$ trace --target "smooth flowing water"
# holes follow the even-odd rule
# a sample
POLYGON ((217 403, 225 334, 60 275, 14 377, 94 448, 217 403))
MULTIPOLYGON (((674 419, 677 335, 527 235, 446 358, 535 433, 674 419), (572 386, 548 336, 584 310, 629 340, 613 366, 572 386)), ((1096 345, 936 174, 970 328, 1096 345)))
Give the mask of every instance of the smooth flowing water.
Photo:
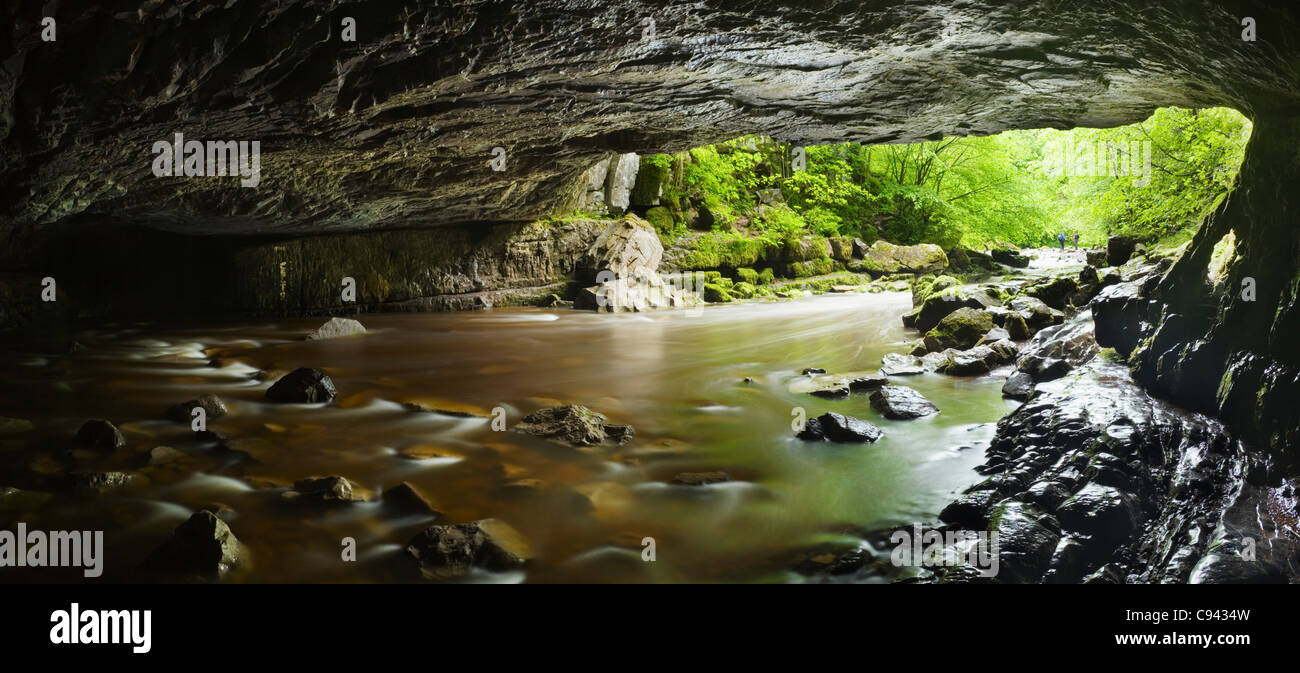
POLYGON ((71 456, 79 469, 132 469, 149 479, 141 488, 89 498, 59 496, 23 515, 31 528, 104 530, 108 551, 105 579, 122 578, 196 508, 221 504, 232 531, 252 552, 252 564, 233 579, 256 582, 419 581, 419 574, 401 549, 432 518, 393 514, 376 500, 383 489, 406 480, 431 498, 449 523, 493 517, 513 525, 528 541, 537 557, 523 573, 472 575, 471 581, 787 581, 799 578, 788 570, 798 550, 853 532, 932 518, 954 493, 972 483, 997 419, 1014 407, 999 395, 1003 377, 956 378, 933 374, 896 378, 930 398, 943 411, 927 419, 888 421, 871 409, 866 394, 835 401, 789 391, 805 366, 836 372, 875 370, 885 352, 900 351, 909 337, 898 318, 911 307, 908 293, 827 295, 783 302, 711 306, 699 311, 609 315, 562 310, 516 309, 461 313, 363 315, 367 335, 323 341, 302 340, 322 319, 178 329, 139 325, 78 334, 87 349, 55 359, 21 355, 3 364, 0 415, 31 420, 36 430, 0 438, 11 485, 30 488, 71 456), (540 406, 579 403, 636 428, 629 444, 578 450, 518 433, 491 429, 490 410, 502 408, 510 425, 540 406), (339 398, 330 405, 271 405, 255 370, 324 368, 338 387, 339 398), (194 438, 188 427, 161 418, 166 407, 210 391, 224 399, 231 413, 208 424, 257 459, 242 463, 194 438), (886 432, 875 444, 806 443, 793 437, 794 408, 812 417, 832 410, 872 421, 886 432), (321 510, 285 504, 276 485, 315 475, 342 475, 377 501, 321 510), (121 426, 129 445, 108 458, 68 449, 79 426, 88 418, 107 418, 121 426), (669 485, 677 472, 726 470, 734 481, 702 487, 669 485), (186 455, 166 465, 140 468, 140 456, 159 444, 177 448, 186 455), (471 417, 407 411, 404 400, 481 414, 471 417), (343 537, 357 541, 358 561, 341 559, 343 537), (642 540, 655 538, 655 561, 642 561, 642 540))

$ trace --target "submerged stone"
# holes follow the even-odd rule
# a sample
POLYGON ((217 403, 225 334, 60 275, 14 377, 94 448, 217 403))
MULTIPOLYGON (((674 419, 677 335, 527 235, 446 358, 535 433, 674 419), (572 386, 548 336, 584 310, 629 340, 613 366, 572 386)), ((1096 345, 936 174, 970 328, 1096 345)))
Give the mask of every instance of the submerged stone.
POLYGON ((280 378, 266 392, 266 397, 273 402, 282 403, 319 403, 331 401, 336 395, 336 389, 330 377, 321 370, 312 368, 299 368, 280 378))

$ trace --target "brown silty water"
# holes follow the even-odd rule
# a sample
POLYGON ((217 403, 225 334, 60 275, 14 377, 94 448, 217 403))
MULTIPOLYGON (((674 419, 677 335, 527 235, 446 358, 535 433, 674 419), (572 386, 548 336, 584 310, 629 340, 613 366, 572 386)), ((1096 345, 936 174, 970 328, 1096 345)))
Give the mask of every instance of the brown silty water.
MULTIPOLYGON (((834 372, 875 371, 883 353, 902 350, 909 337, 898 318, 911 307, 908 293, 829 295, 779 302, 710 306, 702 310, 610 315, 547 309, 363 316, 367 335, 320 341, 302 340, 320 319, 181 328, 147 325, 108 327, 76 335, 86 349, 65 356, 11 355, 1 368, 0 415, 31 420, 35 429, 0 438, 6 485, 35 489, 64 470, 129 469, 146 478, 136 487, 93 497, 60 494, 27 511, 0 512, 7 528, 20 518, 31 528, 105 531, 105 581, 120 580, 197 508, 218 507, 252 559, 229 580, 249 582, 377 582, 422 580, 402 547, 425 525, 493 518, 507 522, 524 536, 536 557, 524 570, 501 574, 475 571, 469 582, 703 582, 798 581, 789 565, 800 550, 859 531, 929 519, 962 488, 972 483, 996 420, 1015 406, 1000 396, 1001 375, 965 378, 926 374, 898 379, 933 400, 942 413, 914 421, 889 421, 871 409, 865 394, 832 401, 789 390, 807 366, 834 372), (625 445, 577 449, 491 426, 492 409, 503 409, 508 426, 539 407, 578 403, 636 428, 636 439, 625 445), (331 376, 340 396, 330 405, 269 404, 256 371, 318 366, 331 376), (810 417, 833 410, 877 423, 886 435, 873 445, 810 444, 793 437, 796 406, 810 417), (254 459, 240 461, 162 415, 169 406, 211 392, 225 400, 230 414, 208 423, 254 459), (324 509, 287 505, 280 495, 294 480, 317 475, 343 475, 373 501, 324 509), (92 417, 118 423, 129 445, 107 457, 71 448, 78 427, 92 417), (402 480, 413 484, 443 512, 439 518, 393 513, 378 495, 402 480), (681 471, 724 470, 734 480, 706 487, 668 484, 681 471), (143 454, 162 444, 185 454, 165 465, 140 467, 143 454), (401 404, 412 400, 473 416, 411 412, 401 404), (356 540, 357 562, 342 560, 343 538, 356 540), (655 561, 642 560, 642 540, 654 537, 655 561)), ((80 580, 80 572, 28 570, 7 569, 1 581, 80 580)))

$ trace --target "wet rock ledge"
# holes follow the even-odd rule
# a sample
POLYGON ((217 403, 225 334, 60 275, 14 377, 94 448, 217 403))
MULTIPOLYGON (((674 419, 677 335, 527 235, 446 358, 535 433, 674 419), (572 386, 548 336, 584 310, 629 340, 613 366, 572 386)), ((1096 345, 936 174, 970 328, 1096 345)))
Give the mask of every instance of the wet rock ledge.
POLYGON ((962 564, 898 568, 889 563, 891 530, 868 536, 866 546, 839 556, 831 564, 810 574, 826 579, 866 579, 883 575, 896 581, 936 583, 1235 583, 1294 582, 1300 562, 1300 546, 1288 530, 1296 513, 1277 503, 1290 503, 1287 487, 1267 488, 1263 458, 1251 451, 1219 421, 1152 396, 1132 380, 1126 365, 1096 356, 1064 378, 1040 383, 1028 401, 1003 419, 978 471, 987 476, 941 510, 937 530, 998 532, 999 570, 995 577, 982 577, 974 566, 962 564))

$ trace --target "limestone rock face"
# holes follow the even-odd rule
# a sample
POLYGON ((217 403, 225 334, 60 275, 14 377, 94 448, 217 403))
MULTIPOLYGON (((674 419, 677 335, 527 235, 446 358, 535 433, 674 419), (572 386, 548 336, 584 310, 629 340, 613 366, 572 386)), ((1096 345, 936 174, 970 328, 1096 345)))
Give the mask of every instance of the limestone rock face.
POLYGON ((611 272, 614 278, 633 278, 657 273, 663 254, 663 246, 652 226, 644 220, 634 215, 628 215, 609 224, 590 245, 580 264, 579 273, 581 278, 588 280, 599 280, 599 273, 606 271, 611 272))
POLYGON ((630 214, 609 224, 590 246, 578 264, 577 275, 580 280, 597 284, 581 289, 575 299, 575 308, 608 312, 641 311, 697 305, 700 300, 687 288, 673 286, 660 277, 658 270, 664 251, 658 235, 645 220, 630 214))

